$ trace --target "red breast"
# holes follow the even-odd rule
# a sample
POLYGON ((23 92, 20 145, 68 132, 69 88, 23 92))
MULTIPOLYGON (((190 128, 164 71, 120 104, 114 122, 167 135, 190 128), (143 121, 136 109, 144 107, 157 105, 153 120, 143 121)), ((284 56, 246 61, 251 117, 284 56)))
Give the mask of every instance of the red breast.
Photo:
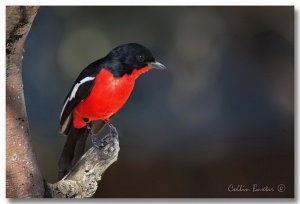
POLYGON ((129 97, 134 87, 135 81, 140 75, 150 70, 150 67, 147 66, 141 69, 136 69, 129 75, 125 74, 125 75, 119 78, 115 78, 107 68, 103 68, 97 76, 93 87, 90 94, 85 100, 80 102, 76 107, 73 112, 73 124, 75 128, 81 128, 85 126, 83 119, 88 117, 89 121, 103 119, 101 120, 109 119, 113 115, 125 104, 129 97))

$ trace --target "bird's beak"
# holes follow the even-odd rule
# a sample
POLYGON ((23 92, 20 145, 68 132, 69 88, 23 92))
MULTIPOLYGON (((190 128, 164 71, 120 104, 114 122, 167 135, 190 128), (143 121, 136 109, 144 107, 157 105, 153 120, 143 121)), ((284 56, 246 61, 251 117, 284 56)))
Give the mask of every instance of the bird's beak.
POLYGON ((166 69, 166 66, 160 63, 160 62, 154 61, 156 62, 152 62, 148 63, 148 66, 152 67, 154 69, 162 69, 160 70, 166 69))

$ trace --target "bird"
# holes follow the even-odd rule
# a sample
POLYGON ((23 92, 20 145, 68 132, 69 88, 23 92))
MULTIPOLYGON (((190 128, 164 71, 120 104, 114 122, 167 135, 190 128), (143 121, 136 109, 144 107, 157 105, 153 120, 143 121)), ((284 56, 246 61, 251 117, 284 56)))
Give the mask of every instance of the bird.
POLYGON ((63 106, 60 116, 60 125, 59 132, 67 137, 59 162, 59 178, 62 178, 79 159, 84 152, 85 142, 88 136, 91 135, 93 145, 97 148, 101 148, 105 146, 105 140, 95 137, 106 124, 109 128, 110 133, 106 137, 118 137, 117 129, 111 124, 110 120, 125 104, 132 93, 137 79, 141 75, 153 69, 165 70, 166 66, 156 60, 150 50, 143 45, 136 43, 128 43, 117 46, 113 49, 104 57, 91 63, 85 68, 80 73, 66 97, 63 106))

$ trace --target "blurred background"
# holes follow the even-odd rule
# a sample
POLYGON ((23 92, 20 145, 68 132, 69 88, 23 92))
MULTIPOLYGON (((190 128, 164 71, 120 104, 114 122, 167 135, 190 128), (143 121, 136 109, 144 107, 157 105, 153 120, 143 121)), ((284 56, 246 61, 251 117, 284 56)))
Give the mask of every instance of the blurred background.
POLYGON ((65 98, 74 81, 82 69, 92 62, 102 57, 118 45, 130 42, 140 43, 150 48, 158 60, 168 67, 167 71, 154 70, 138 78, 133 94, 123 109, 111 121, 119 129, 121 149, 118 160, 104 174, 98 191, 94 197, 294 197, 294 7, 283 6, 269 7, 177 7, 159 6, 140 7, 136 6, 122 7, 96 6, 92 7, 43 7, 39 10, 25 44, 23 75, 26 104, 34 147, 43 174, 49 182, 55 182, 57 178, 58 160, 66 138, 58 133, 60 112, 65 98), (251 186, 255 184, 274 188, 274 192, 228 192, 229 184, 251 186), (283 192, 277 192, 277 184, 284 184, 287 189, 283 192))

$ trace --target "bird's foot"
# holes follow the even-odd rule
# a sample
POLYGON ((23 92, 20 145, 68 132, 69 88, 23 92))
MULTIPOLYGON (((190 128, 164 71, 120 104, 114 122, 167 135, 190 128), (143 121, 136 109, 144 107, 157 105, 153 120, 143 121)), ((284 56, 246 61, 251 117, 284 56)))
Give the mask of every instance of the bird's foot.
POLYGON ((91 125, 92 124, 87 121, 84 122, 86 122, 86 126, 88 131, 88 134, 91 138, 91 140, 94 146, 99 149, 105 146, 104 144, 99 137, 96 136, 98 135, 94 135, 92 131, 91 125))
POLYGON ((108 126, 110 130, 109 131, 109 135, 114 138, 118 138, 118 133, 116 127, 113 126, 109 121, 105 121, 108 126))
POLYGON ((92 135, 91 140, 93 144, 96 148, 100 149, 104 147, 113 141, 115 138, 118 139, 118 134, 117 130, 110 122, 106 121, 105 121, 109 128, 109 133, 102 138, 97 137, 96 135, 92 135))

